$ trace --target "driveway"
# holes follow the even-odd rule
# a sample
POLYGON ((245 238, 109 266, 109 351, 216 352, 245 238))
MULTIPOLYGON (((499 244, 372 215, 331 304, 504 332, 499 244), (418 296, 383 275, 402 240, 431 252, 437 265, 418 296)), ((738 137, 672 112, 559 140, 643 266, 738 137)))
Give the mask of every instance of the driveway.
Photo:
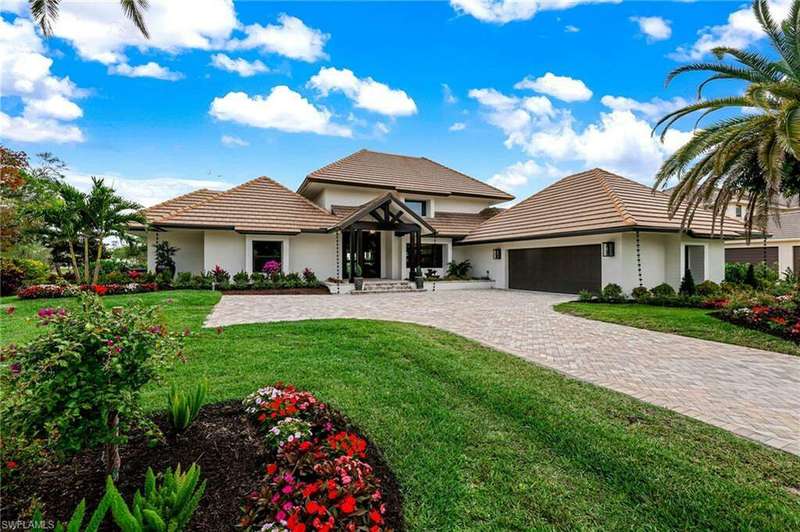
POLYGON ((206 326, 309 319, 356 318, 412 322, 432 326, 464 336, 566 374, 684 414, 780 449, 800 455, 800 358, 787 355, 610 324, 561 314, 552 309, 553 305, 573 298, 567 296, 528 292, 493 290, 461 290, 456 291, 340 296, 224 296, 208 318, 206 326))

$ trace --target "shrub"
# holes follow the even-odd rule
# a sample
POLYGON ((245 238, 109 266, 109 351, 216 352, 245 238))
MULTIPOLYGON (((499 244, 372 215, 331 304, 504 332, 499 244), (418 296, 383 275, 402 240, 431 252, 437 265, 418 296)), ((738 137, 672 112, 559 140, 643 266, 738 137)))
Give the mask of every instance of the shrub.
POLYGON ((193 288, 192 274, 189 272, 178 272, 172 285, 176 288, 183 289, 193 288))
POLYGON ((156 275, 156 279, 155 281, 158 287, 162 289, 168 289, 172 287, 172 283, 174 271, 163 270, 156 275))
POLYGON ((720 295, 721 290, 720 286, 716 283, 710 280, 706 280, 696 285, 696 292, 698 295, 706 297, 720 295))
POLYGON ((425 279, 428 280, 435 280, 439 279, 440 276, 438 272, 434 269, 427 269, 425 272, 425 279))
POLYGON ((250 280, 249 276, 245 271, 240 271, 233 276, 233 284, 236 288, 241 289, 245 289, 249 288, 249 284, 250 280))
POLYGON ((215 265, 214 269, 208 272, 208 275, 214 283, 220 284, 224 284, 229 282, 230 277, 229 273, 220 266, 219 265, 215 265))
POLYGON ((180 391, 174 383, 171 385, 169 393, 167 395, 167 417, 175 433, 184 432, 193 422, 196 418, 206 397, 208 389, 208 384, 204 380, 196 384, 192 389, 187 392, 180 391))
POLYGON ((104 445, 104 457, 109 473, 116 476, 120 463, 118 446, 133 426, 149 426, 139 407, 140 390, 156 378, 161 369, 178 356, 181 345, 180 336, 168 333, 160 318, 158 307, 134 306, 126 311, 119 308, 107 310, 96 296, 82 293, 79 307, 70 313, 63 309, 43 308, 37 314, 46 331, 29 343, 18 348, 10 346, 4 350, 4 356, 10 359, 10 371, 0 373, 0 390, 4 399, 0 407, 5 430, 29 439, 42 439, 51 450, 60 453, 69 453, 104 445))
POLYGON ((602 290, 602 299, 606 301, 615 302, 624 300, 623 291, 621 286, 615 283, 608 283, 602 290))
POLYGON ((468 279, 469 272, 471 268, 471 264, 469 259, 460 262, 452 261, 448 263, 447 270, 447 277, 455 279, 468 279))
POLYGON ((743 284, 746 276, 749 265, 746 263, 725 263, 725 281, 729 283, 738 284, 743 284))
POLYGON ((303 280, 306 286, 310 287, 314 287, 319 286, 319 282, 314 271, 309 268, 305 268, 302 273, 303 280))
POLYGON ((101 277, 103 284, 122 284, 126 283, 130 281, 130 277, 126 274, 117 271, 113 271, 106 274, 101 277))
POLYGON ((0 296, 13 295, 21 286, 25 276, 24 271, 11 260, 0 258, 0 296))
POLYGON ((696 288, 695 284, 691 270, 687 269, 679 287, 679 294, 689 296, 693 296, 696 292, 696 288))
POLYGON ((758 288, 758 282, 756 278, 754 264, 749 264, 747 268, 745 276, 743 280, 743 283, 754 288, 758 288))
POLYGON ((176 267, 174 259, 174 256, 180 249, 169 245, 168 241, 159 241, 155 247, 155 265, 156 273, 169 272, 170 278, 174 275, 176 267))
POLYGON ((658 297, 663 298, 675 296, 675 291, 672 286, 667 283, 662 283, 651 289, 651 292, 654 297, 658 297))
POLYGON ((17 295, 20 299, 32 299, 49 298, 72 297, 84 292, 91 292, 100 296, 149 292, 156 291, 159 287, 154 283, 129 283, 123 284, 73 285, 58 284, 38 285, 34 285, 18 290, 17 295))
POLYGON ((266 288, 266 284, 267 280, 265 274, 258 272, 254 272, 251 276, 252 283, 254 288, 258 289, 262 289, 266 288))
POLYGON ((591 291, 587 290, 580 290, 578 293, 579 301, 583 302, 587 302, 591 301, 594 297, 594 295, 591 291))
POLYGON ((651 296, 651 292, 647 288, 642 286, 638 286, 633 289, 631 293, 632 298, 638 301, 646 300, 651 296))
POLYGON ((284 277, 287 283, 287 287, 292 288, 296 288, 302 286, 303 282, 299 274, 295 272, 291 272, 293 273, 289 273, 284 277))
POLYGON ((196 275, 192 277, 192 287, 198 289, 211 289, 213 280, 212 274, 204 274, 196 275))
POLYGON ((35 284, 47 282, 49 276, 50 270, 48 265, 41 261, 33 259, 28 259, 18 258, 13 260, 14 264, 23 271, 23 279, 25 284, 35 284))
POLYGON ((264 273, 273 280, 280 276, 282 271, 281 264, 279 261, 271 260, 265 263, 262 268, 262 272, 264 273))

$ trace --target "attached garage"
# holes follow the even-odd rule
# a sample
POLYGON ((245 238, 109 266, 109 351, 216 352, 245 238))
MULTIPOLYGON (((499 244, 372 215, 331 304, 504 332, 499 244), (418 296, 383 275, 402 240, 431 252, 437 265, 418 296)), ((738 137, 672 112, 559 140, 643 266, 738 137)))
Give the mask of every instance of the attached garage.
POLYGON ((512 249, 508 251, 508 288, 563 293, 577 293, 582 290, 600 292, 602 279, 601 254, 601 245, 589 245, 520 249, 512 249))
POLYGON ((778 267, 778 247, 774 246, 766 247, 761 246, 759 247, 737 248, 725 248, 725 263, 744 263, 757 265, 763 262, 766 250, 766 261, 769 266, 777 271, 778 267))

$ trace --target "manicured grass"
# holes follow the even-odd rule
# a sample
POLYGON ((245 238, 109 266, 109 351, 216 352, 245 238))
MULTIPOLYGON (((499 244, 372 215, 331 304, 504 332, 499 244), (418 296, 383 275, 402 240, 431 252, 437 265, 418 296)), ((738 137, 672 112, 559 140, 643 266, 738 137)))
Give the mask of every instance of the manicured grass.
POLYGON ((710 311, 705 309, 664 307, 635 304, 619 304, 568 302, 554 306, 556 311, 592 319, 685 336, 796 355, 800 355, 800 348, 795 343, 758 331, 746 328, 720 320, 710 315, 710 311))
MULTIPOLYGON (((348 414, 383 450, 402 484, 407 522, 411 530, 466 529, 485 530, 550 528, 787 530, 800 528, 800 458, 746 441, 716 428, 585 383, 575 381, 449 333, 407 324, 352 320, 311 321, 226 327, 222 332, 199 329, 203 317, 215 300, 213 294, 174 292, 152 296, 173 299, 165 308, 166 316, 195 331, 187 340, 188 361, 165 375, 166 382, 185 384, 206 376, 210 382, 209 401, 241 397, 260 386, 280 379, 310 390, 348 414)), ((147 409, 163 409, 163 385, 151 387, 144 396, 147 409)), ((3 323, 19 323, 20 316, 0 317, 3 323)), ((24 334, 19 327, 8 327, 18 335, 24 334)))

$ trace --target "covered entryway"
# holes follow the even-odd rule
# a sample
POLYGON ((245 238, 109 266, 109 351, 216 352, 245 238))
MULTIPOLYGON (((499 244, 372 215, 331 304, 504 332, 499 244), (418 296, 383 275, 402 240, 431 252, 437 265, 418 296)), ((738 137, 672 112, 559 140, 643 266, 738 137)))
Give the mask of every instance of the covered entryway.
POLYGON ((590 245, 521 249, 508 250, 508 268, 509 288, 516 289, 563 293, 577 293, 582 290, 600 292, 602 282, 601 245, 590 245))

